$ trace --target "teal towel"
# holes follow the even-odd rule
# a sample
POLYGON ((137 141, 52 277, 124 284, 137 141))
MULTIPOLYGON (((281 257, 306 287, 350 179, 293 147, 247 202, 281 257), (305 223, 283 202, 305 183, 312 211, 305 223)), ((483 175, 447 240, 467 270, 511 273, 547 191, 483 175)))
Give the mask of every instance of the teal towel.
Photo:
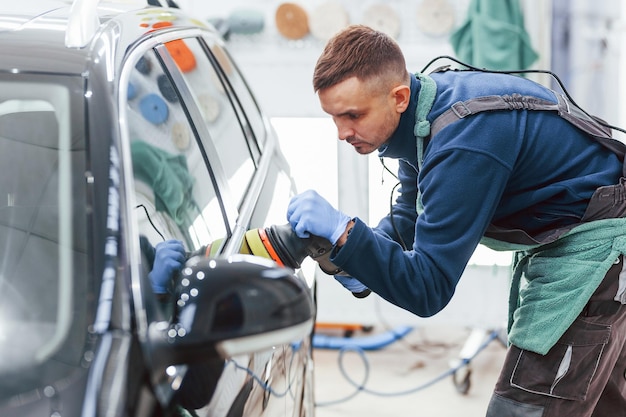
POLYGON ((621 255, 626 254, 626 218, 600 220, 582 224, 565 234, 555 242, 526 251, 514 268, 509 305, 509 341, 518 347, 545 355, 575 320, 614 262, 621 255))
POLYGON ((456 55, 460 60, 476 67, 494 70, 508 70, 525 69, 531 66, 539 56, 531 46, 530 38, 524 27, 523 16, 518 0, 471 0, 466 21, 451 36, 450 40, 456 55))
POLYGON ((188 171, 185 157, 181 155, 174 155, 142 141, 132 141, 131 150, 133 165, 133 169, 136 179, 143 181, 153 189, 155 200, 155 208, 159 211, 165 211, 175 221, 177 225, 186 228, 189 224, 189 216, 195 206, 192 195, 193 179, 188 171))

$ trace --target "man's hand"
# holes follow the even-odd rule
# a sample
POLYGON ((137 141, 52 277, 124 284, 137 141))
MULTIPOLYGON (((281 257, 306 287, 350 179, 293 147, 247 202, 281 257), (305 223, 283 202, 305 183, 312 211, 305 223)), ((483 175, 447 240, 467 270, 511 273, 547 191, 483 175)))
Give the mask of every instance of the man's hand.
POLYGON ((337 280, 343 286, 347 289, 352 292, 355 297, 359 298, 363 298, 370 294, 371 292, 368 287, 363 284, 355 278, 345 275, 334 275, 335 280, 337 280))
POLYGON ((180 240, 169 240, 157 244, 155 250, 155 257, 152 271, 149 274, 153 289, 156 294, 163 294, 167 293, 171 282, 175 274, 181 270, 186 258, 185 248, 180 240))
POLYGON ((312 190, 308 190, 294 197, 289 204, 287 212, 287 218, 293 229, 299 237, 304 238, 314 235, 328 239, 333 245, 337 243, 338 239, 345 233, 350 217, 334 208, 322 197, 316 192, 312 190))

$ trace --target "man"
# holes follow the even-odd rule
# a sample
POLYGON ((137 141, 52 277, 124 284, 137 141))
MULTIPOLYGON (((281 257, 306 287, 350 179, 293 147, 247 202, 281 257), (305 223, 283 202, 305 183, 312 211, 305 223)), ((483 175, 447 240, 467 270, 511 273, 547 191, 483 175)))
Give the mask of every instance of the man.
MULTIPOLYGON (((620 279, 626 244, 624 205, 623 165, 617 154, 570 121, 574 109, 552 91, 522 77, 476 71, 442 71, 428 75, 408 73, 401 50, 392 38, 359 24, 343 30, 328 42, 315 67, 313 83, 323 109, 337 125, 339 139, 349 142, 360 155, 375 152, 399 160, 400 194, 390 214, 374 228, 337 210, 312 190, 293 197, 286 216, 299 237, 313 234, 329 239, 335 246, 331 261, 354 278, 343 282, 350 290, 365 286, 391 302, 418 315, 431 317, 446 306, 472 253, 480 241, 498 250, 518 250, 510 299, 509 350, 488 409, 488 417, 527 416, 626 416, 626 308, 621 307, 626 297, 626 271, 620 279), (505 107, 493 111, 494 101, 505 107), (554 110, 558 104, 563 116, 554 110)), ((599 132, 604 128, 587 119, 599 132)))

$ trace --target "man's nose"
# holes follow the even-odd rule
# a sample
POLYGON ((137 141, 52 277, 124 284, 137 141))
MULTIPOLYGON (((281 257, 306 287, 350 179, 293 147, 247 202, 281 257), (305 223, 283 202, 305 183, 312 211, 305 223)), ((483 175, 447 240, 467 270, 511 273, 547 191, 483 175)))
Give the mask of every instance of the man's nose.
POLYGON ((354 136, 354 131, 351 127, 337 125, 338 131, 338 139, 341 140, 345 140, 350 137, 354 136))

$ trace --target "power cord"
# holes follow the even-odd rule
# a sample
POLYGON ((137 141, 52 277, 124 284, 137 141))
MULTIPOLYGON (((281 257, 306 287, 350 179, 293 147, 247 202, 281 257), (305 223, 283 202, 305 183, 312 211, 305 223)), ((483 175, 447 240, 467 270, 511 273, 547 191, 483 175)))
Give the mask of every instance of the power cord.
POLYGON ((291 356, 288 367, 288 371, 286 372, 288 383, 286 389, 283 391, 278 391, 271 387, 270 383, 263 380, 263 379, 247 366, 239 364, 235 359, 227 359, 224 366, 228 366, 228 364, 232 364, 236 369, 244 371, 268 393, 278 398, 283 398, 289 393, 293 399, 295 396, 291 390, 294 380, 287 375, 292 375, 291 371, 294 359, 297 353, 300 351, 301 345, 300 343, 293 343, 291 346, 294 352, 291 356))
POLYGON ((164 241, 166 240, 164 236, 159 230, 153 222, 151 218, 145 205, 144 204, 140 204, 135 207, 136 208, 143 208, 144 211, 149 222, 153 228, 159 235, 162 239, 164 241))
POLYGON ((383 392, 367 388, 366 384, 369 378, 369 364, 365 352, 361 349, 357 347, 347 347, 340 350, 338 358, 339 367, 343 377, 352 385, 357 389, 354 392, 346 397, 331 401, 316 403, 316 406, 321 407, 339 404, 347 401, 351 399, 361 392, 383 397, 402 396, 412 394, 425 389, 454 374, 459 370, 466 366, 483 350, 495 339, 499 336, 497 331, 492 331, 484 342, 478 348, 474 354, 468 358, 464 358, 455 366, 451 368, 432 379, 420 385, 406 390, 400 391, 383 392), (345 352, 351 350, 357 352, 362 360, 365 368, 365 374, 362 382, 358 383, 353 380, 347 372, 343 363, 343 356, 345 352))
MULTIPOLYGON (((403 250, 408 250, 406 245, 396 225, 393 210, 393 197, 395 192, 397 188, 401 183, 397 175, 388 168, 385 163, 383 157, 380 157, 379 160, 382 165, 383 169, 393 176, 398 182, 395 184, 390 193, 389 202, 390 209, 389 214, 392 227, 398 239, 398 243, 402 246, 403 250)), ((381 182, 384 183, 384 178, 381 174, 381 182)))
MULTIPOLYGON (((338 364, 341 374, 348 383, 355 387, 355 391, 347 396, 334 400, 315 403, 316 407, 325 407, 334 405, 349 401, 360 393, 366 393, 372 395, 384 397, 401 396, 412 394, 430 387, 443 379, 453 375, 468 364, 495 339, 497 339, 499 334, 498 331, 492 331, 484 342, 481 344, 473 355, 467 358, 463 358, 457 365, 451 368, 432 379, 424 383, 406 390, 386 392, 370 389, 365 385, 369 382, 370 369, 370 365, 364 350, 356 346, 348 346, 339 350, 338 360, 338 364), (351 351, 356 352, 362 361, 365 372, 361 382, 356 382, 349 374, 344 364, 344 355, 351 351)), ((289 380, 287 388, 283 391, 277 391, 247 366, 241 365, 232 359, 228 359, 225 366, 232 363, 235 368, 246 372, 262 389, 270 394, 280 398, 284 397, 291 392, 292 380, 289 380)))
POLYGON ((279 392, 273 389, 269 384, 264 381, 253 371, 249 368, 245 366, 241 365, 232 359, 228 359, 225 365, 232 364, 237 369, 241 370, 245 372, 255 381, 267 392, 272 395, 278 398, 284 397, 289 393, 291 389, 291 380, 284 392, 279 392))

